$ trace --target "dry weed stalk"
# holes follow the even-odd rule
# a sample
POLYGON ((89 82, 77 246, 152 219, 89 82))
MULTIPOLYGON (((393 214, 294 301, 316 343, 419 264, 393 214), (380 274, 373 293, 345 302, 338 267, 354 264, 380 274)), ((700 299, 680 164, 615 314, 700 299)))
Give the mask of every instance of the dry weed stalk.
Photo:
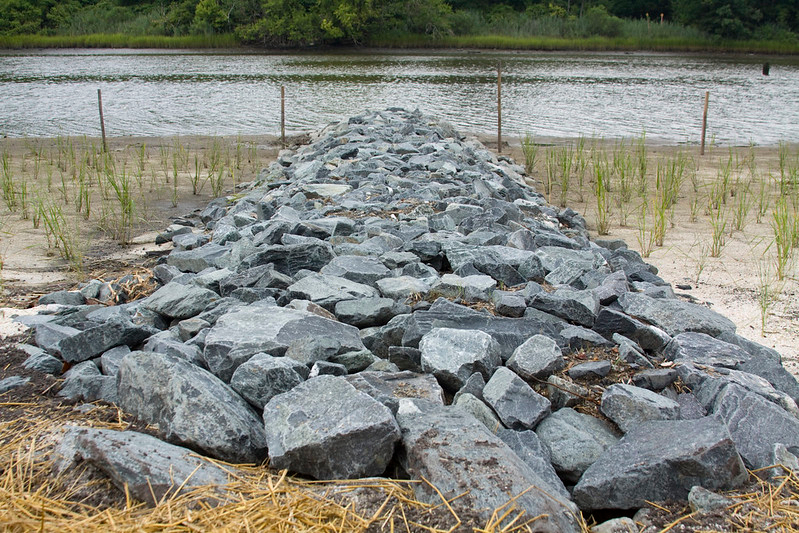
MULTIPOLYGON (((397 481, 380 478, 316 482, 299 479, 265 467, 218 464, 234 473, 224 493, 212 486, 166 495, 153 507, 134 501, 128 493, 120 502, 99 506, 88 502, 113 487, 105 480, 86 482, 87 478, 73 474, 68 478, 53 478, 48 455, 57 440, 58 426, 71 422, 117 430, 127 429, 122 412, 112 406, 100 406, 86 416, 68 407, 43 412, 37 404, 0 404, 0 408, 24 409, 26 415, 0 424, 0 522, 2 531, 48 531, 71 532, 112 531, 157 531, 170 532, 211 531, 308 532, 422 531, 441 533, 465 526, 454 504, 463 494, 448 500, 439 492, 441 504, 432 505, 416 501, 412 489, 413 481, 397 481), (374 505, 366 514, 359 514, 348 494, 369 490, 374 505)), ((487 533, 503 533, 531 531, 536 518, 520 514, 512 500, 499 509, 480 531, 487 533)))

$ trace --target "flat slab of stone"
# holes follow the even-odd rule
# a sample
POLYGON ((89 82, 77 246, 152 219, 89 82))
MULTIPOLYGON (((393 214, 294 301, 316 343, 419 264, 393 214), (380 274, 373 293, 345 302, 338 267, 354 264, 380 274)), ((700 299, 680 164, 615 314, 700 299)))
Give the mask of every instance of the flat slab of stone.
POLYGON ((286 357, 275 357, 262 353, 255 355, 236 369, 231 379, 230 386, 254 407, 261 409, 275 396, 288 391, 301 383, 305 379, 296 367, 302 367, 307 374, 307 367, 298 362, 286 357))
POLYGON ((681 333, 690 331, 708 334, 715 337, 723 333, 734 333, 736 328, 734 323, 725 317, 706 307, 676 299, 655 299, 640 293, 626 293, 617 299, 624 312, 633 317, 640 319, 661 329, 673 337, 681 333))
POLYGON ((657 502, 685 500, 692 486, 700 485, 711 490, 725 490, 739 487, 749 476, 724 423, 711 417, 697 420, 648 421, 635 427, 617 444, 609 448, 587 469, 574 489, 573 497, 582 510, 613 509, 637 509, 645 506, 647 501, 657 502))
POLYGON ((671 420, 678 419, 680 415, 680 405, 675 401, 644 388, 625 384, 614 384, 607 388, 602 396, 601 405, 601 411, 618 425, 624 433, 644 421, 653 420, 671 420))
POLYGON ((192 285, 185 285, 175 282, 170 282, 142 301, 140 305, 164 316, 171 318, 183 319, 195 316, 204 310, 211 303, 221 297, 211 290, 192 285))
POLYGON ((442 327, 467 330, 478 330, 489 334, 499 343, 501 358, 505 360, 510 357, 516 348, 534 335, 541 334, 554 339, 559 339, 559 333, 566 324, 563 320, 533 309, 528 309, 528 314, 521 318, 496 317, 443 299, 436 300, 429 310, 413 312, 401 341, 404 346, 416 347, 423 336, 432 329, 442 327))
POLYGON ((80 461, 87 461, 104 472, 121 491, 129 491, 132 496, 151 505, 156 505, 165 497, 171 497, 198 487, 214 485, 220 491, 228 484, 228 472, 210 462, 202 459, 192 450, 166 443, 155 437, 143 433, 72 426, 68 429, 55 453, 56 472, 67 471, 80 461))
POLYGON ((306 299, 332 312, 339 301, 379 297, 378 291, 372 287, 340 277, 322 274, 312 274, 301 279, 288 287, 288 291, 291 298, 306 299))
POLYGON ((223 315, 209 331, 205 339, 204 358, 210 370, 224 381, 229 381, 237 366, 256 353, 262 352, 277 356, 285 354, 290 345, 305 339, 326 339, 337 342, 341 351, 359 351, 365 349, 357 328, 305 311, 256 303, 223 315), (236 353, 243 355, 237 358, 236 353))
POLYGON ((120 407, 146 423, 158 425, 160 434, 168 441, 193 448, 219 459, 231 462, 259 462, 266 457, 266 437, 262 422, 245 400, 211 373, 177 357, 149 352, 134 351, 124 357, 120 365, 117 382, 120 407))
POLYGON ((400 437, 399 429, 389 409, 367 394, 359 391, 343 378, 325 375, 308 380, 288 392, 275 396, 265 407, 263 416, 266 429, 271 466, 311 476, 317 479, 346 479, 379 475, 383 473, 394 453, 394 448, 400 437))
POLYGON ((395 414, 399 407, 399 403, 402 398, 415 398, 427 400, 436 403, 444 404, 444 392, 433 375, 427 374, 421 374, 409 371, 391 372, 376 372, 367 370, 356 374, 349 375, 344 378, 357 389, 368 394, 390 409, 395 414))
POLYGON ((429 483, 422 482, 413 484, 415 495, 421 501, 436 505, 441 503, 441 497, 434 487, 446 498, 460 497, 460 503, 473 510, 484 520, 490 519, 496 509, 507 504, 512 499, 514 508, 525 512, 524 517, 530 519, 541 516, 535 523, 536 532, 580 532, 577 522, 577 508, 568 500, 549 488, 548 482, 528 465, 501 440, 470 414, 456 407, 436 405, 419 400, 402 400, 396 419, 402 431, 403 464, 412 479, 426 479, 429 483))
POLYGON ((120 317, 115 317, 101 324, 76 333, 61 340, 56 345, 54 351, 60 355, 65 361, 73 363, 84 361, 98 356, 110 348, 121 345, 136 345, 151 335, 153 330, 135 325, 130 320, 120 317))

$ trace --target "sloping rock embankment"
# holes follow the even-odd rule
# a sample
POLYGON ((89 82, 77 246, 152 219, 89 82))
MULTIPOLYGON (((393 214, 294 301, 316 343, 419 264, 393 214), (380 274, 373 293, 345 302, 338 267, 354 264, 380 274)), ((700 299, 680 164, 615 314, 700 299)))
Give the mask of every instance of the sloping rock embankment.
MULTIPOLYGON (((94 461, 116 479, 126 471, 140 487, 147 456, 179 464, 187 455, 176 445, 226 461, 257 462, 269 458, 273 466, 316 478, 356 478, 396 472, 430 482, 415 485, 419 499, 440 503, 432 484, 448 499, 457 496, 488 519, 495 508, 509 503, 532 516, 539 531, 578 531, 578 511, 639 509, 648 501, 685 500, 694 486, 713 490, 739 487, 750 469, 765 467, 799 450, 799 383, 781 366, 779 354, 736 335, 734 324, 706 307, 678 299, 656 271, 620 241, 590 242, 584 221, 575 211, 554 209, 524 181, 521 169, 446 125, 416 112, 391 109, 330 125, 297 151, 286 151, 238 195, 213 201, 199 216, 169 228, 162 238, 173 240, 175 248, 152 272, 162 286, 146 299, 111 307, 81 304, 78 298, 98 298, 99 283, 89 283, 77 293, 47 295, 46 301, 63 304, 56 313, 25 319, 36 330, 29 365, 54 373, 69 361, 62 394, 81 400, 108 400, 156 427, 167 444, 159 451, 153 439, 74 428, 60 449, 62 467, 76 460, 94 461), (116 445, 127 460, 108 459, 116 445)), ((200 479, 217 482, 221 472, 205 468, 200 479)), ((192 472, 192 462, 174 470, 192 472)), ((162 492, 164 479, 151 481, 162 492)))

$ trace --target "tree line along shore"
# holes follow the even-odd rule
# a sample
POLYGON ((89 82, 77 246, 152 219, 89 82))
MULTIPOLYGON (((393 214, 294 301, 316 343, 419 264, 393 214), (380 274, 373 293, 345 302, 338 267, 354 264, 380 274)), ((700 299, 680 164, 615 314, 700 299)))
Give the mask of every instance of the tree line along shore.
POLYGON ((787 54, 799 53, 799 4, 792 0, 773 0, 767 3, 748 0, 510 0, 500 3, 483 0, 177 0, 169 1, 97 0, 0 0, 0 48, 116 47, 121 48, 317 48, 321 47, 472 48, 551 50, 625 50, 749 52, 787 54))

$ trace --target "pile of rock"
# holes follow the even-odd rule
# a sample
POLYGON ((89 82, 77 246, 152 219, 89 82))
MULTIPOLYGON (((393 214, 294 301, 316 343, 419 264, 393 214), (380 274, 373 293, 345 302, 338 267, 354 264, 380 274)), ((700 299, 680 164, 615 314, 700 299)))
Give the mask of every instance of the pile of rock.
MULTIPOLYGON (((463 502, 486 515, 509 501, 532 516, 548 515, 536 523, 541 530, 576 531, 578 511, 640 509, 648 501, 685 500, 692 488, 730 489, 746 480, 747 471, 784 461, 799 449, 799 383, 781 366, 779 354, 736 335, 733 323, 704 306, 679 299, 651 266, 619 241, 589 242, 584 220, 572 210, 556 210, 524 182, 521 169, 443 124, 416 112, 392 109, 328 126, 296 152, 286 151, 238 195, 213 201, 193 224, 174 225, 160 238, 174 242, 174 250, 152 272, 162 286, 148 298, 112 307, 82 304, 84 298, 97 298, 102 283, 89 283, 78 293, 52 293, 44 301, 62 304, 57 313, 26 320, 36 331, 28 365, 56 374, 68 362, 61 394, 88 401, 107 400, 158 428, 169 449, 141 452, 181 463, 183 446, 225 461, 256 462, 269 458, 271 466, 321 479, 375 476, 397 469, 415 479, 425 478, 448 498, 467 492, 463 502), (633 383, 608 383, 606 375, 623 367, 633 383), (586 408, 593 393, 600 405, 586 408)), ((136 455, 135 438, 75 428, 60 450, 66 464, 79 458, 105 464, 109 472, 137 470, 116 465, 105 451, 124 447, 127 460, 136 455)), ((428 484, 415 484, 419 499, 438 502, 438 493, 428 484)), ((208 471, 200 479, 215 481, 220 472, 208 471)))

